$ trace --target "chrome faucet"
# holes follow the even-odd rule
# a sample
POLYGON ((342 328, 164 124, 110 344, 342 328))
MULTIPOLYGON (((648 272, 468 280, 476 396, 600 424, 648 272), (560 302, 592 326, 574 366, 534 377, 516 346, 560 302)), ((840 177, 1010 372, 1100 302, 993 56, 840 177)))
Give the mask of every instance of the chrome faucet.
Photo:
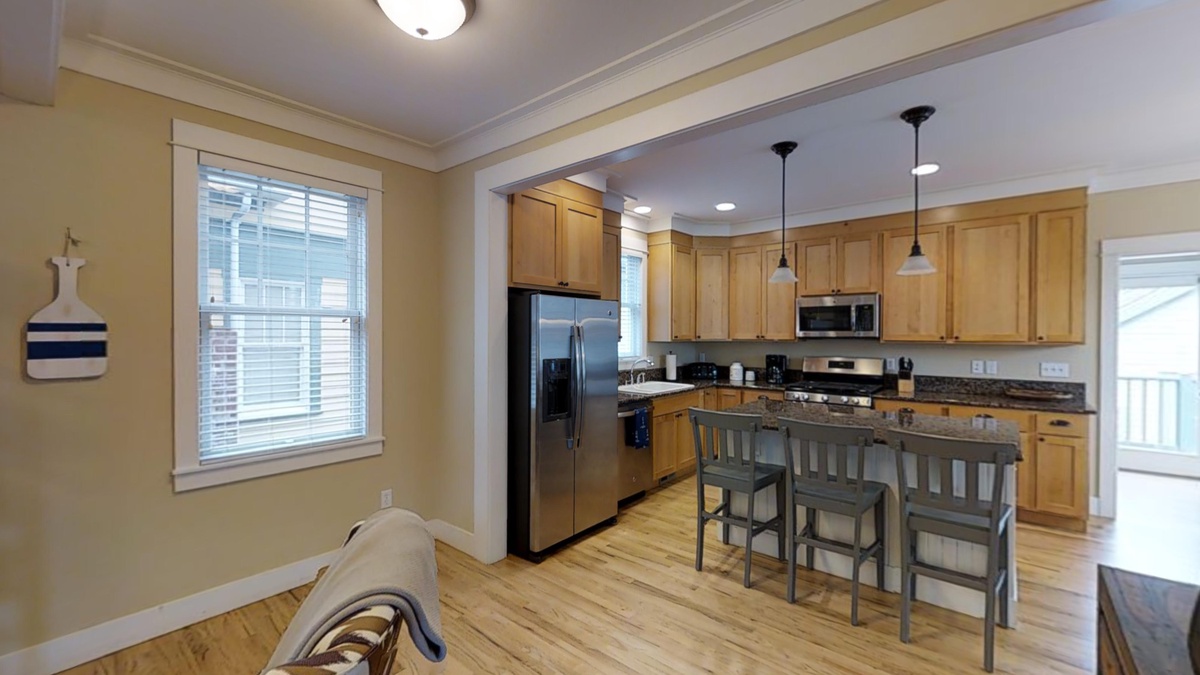
MULTIPOLYGON (((632 365, 630 371, 630 377, 631 381, 634 380, 634 375, 633 371, 637 369, 639 363, 645 362, 648 365, 645 367, 653 366, 653 360, 649 358, 638 358, 632 365)), ((640 384, 645 382, 645 368, 643 368, 641 373, 638 373, 636 379, 636 383, 640 384)))

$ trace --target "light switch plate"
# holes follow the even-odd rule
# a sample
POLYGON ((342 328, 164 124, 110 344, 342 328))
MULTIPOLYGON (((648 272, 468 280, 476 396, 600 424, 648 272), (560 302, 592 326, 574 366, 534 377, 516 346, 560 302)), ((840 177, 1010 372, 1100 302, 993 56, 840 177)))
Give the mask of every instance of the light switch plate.
POLYGON ((984 360, 971 360, 971 370, 972 374, 980 375, 985 373, 985 369, 984 360))
POLYGON ((991 375, 998 375, 998 362, 994 360, 987 360, 985 366, 986 374, 991 375))
POLYGON ((1066 378, 1070 377, 1070 369, 1069 364, 1058 362, 1043 362, 1039 364, 1041 377, 1066 378))
POLYGON ((393 494, 391 489, 386 489, 381 491, 380 496, 380 508, 390 508, 393 504, 393 494))
POLYGON ((898 359, 895 357, 891 357, 885 359, 885 370, 888 372, 898 372, 898 359))

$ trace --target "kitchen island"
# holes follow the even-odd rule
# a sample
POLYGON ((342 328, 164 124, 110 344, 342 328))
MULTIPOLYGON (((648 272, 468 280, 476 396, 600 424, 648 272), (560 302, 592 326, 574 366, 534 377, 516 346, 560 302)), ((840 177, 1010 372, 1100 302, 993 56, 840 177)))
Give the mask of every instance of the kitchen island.
MULTIPOLYGON (((886 590, 898 593, 900 589, 900 549, 898 479, 895 455, 890 445, 889 431, 900 430, 971 440, 1009 442, 1019 446, 1019 431, 1015 423, 996 419, 966 419, 910 414, 885 413, 871 409, 855 409, 846 413, 831 412, 825 407, 789 402, 760 400, 729 408, 726 412, 763 416, 763 428, 758 437, 757 458, 758 462, 785 465, 783 439, 778 430, 778 417, 784 417, 817 423, 867 427, 872 430, 874 444, 866 448, 865 478, 888 484, 887 507, 888 532, 886 590)), ((977 545, 922 533, 918 537, 918 553, 923 561, 982 576, 986 565, 985 549, 977 545)), ((919 577, 916 599, 977 617, 983 617, 984 597, 982 593, 925 577, 919 577)), ((821 513, 819 523, 822 536, 849 542, 853 533, 852 520, 837 515, 821 513)), ((849 557, 817 550, 814 563, 815 569, 846 578, 852 577, 849 557)), ((777 514, 774 491, 772 487, 760 492, 754 504, 755 519, 766 521, 777 514)), ((752 549, 773 558, 778 552, 775 532, 764 532, 755 538, 752 549)), ((1015 521, 1010 519, 1009 525, 1012 544, 1009 567, 1014 577, 1009 603, 1016 602, 1015 521)), ((1005 501, 1015 503, 1015 470, 1010 467, 1005 478, 1005 501)), ((734 515, 745 515, 747 507, 746 495, 733 494, 730 506, 734 515)), ((728 544, 745 546, 744 530, 731 528, 728 544)), ((863 524, 863 542, 869 542, 875 539, 873 522, 868 517, 863 524)), ((863 565, 862 580, 874 579, 874 560, 863 565)), ((990 489, 991 477, 986 469, 981 469, 985 489, 990 489)), ((915 463, 910 460, 905 469, 911 479, 915 477, 915 463)), ((959 473, 956 477, 956 491, 963 488, 959 473)), ((806 594, 802 584, 797 589, 798 599, 806 594)), ((797 522, 805 522, 802 508, 797 514, 797 522)), ((852 455, 851 467, 858 466, 852 455)), ((1015 619, 1015 610, 1008 614, 1015 619)))

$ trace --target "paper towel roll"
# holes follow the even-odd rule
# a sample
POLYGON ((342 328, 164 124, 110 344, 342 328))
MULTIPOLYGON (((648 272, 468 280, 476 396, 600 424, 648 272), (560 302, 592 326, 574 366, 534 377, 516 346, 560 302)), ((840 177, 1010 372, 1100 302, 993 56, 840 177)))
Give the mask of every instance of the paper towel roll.
POLYGON ((677 378, 677 355, 671 354, 665 355, 665 361, 666 379, 670 381, 675 381, 677 378))

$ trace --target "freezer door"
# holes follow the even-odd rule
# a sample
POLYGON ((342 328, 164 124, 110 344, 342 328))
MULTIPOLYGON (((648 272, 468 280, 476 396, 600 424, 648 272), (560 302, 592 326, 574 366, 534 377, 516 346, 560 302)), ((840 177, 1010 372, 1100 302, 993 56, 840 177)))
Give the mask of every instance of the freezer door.
POLYGON ((577 357, 581 360, 581 385, 579 389, 582 401, 577 427, 579 441, 575 449, 574 479, 575 485, 574 524, 577 533, 617 515, 617 485, 619 438, 617 423, 617 351, 618 333, 617 302, 579 299, 576 308, 577 335, 580 339, 577 357))
POLYGON ((577 383, 574 375, 578 370, 575 358, 576 349, 572 337, 575 325, 576 303, 574 299, 539 294, 532 297, 533 345, 533 363, 532 374, 534 410, 531 421, 533 427, 530 442, 530 519, 529 546, 532 551, 541 551, 572 536, 576 531, 574 523, 575 459, 569 441, 574 434, 577 383), (564 384, 567 392, 565 402, 563 392, 564 384), (568 380, 563 383, 564 369, 568 380))

